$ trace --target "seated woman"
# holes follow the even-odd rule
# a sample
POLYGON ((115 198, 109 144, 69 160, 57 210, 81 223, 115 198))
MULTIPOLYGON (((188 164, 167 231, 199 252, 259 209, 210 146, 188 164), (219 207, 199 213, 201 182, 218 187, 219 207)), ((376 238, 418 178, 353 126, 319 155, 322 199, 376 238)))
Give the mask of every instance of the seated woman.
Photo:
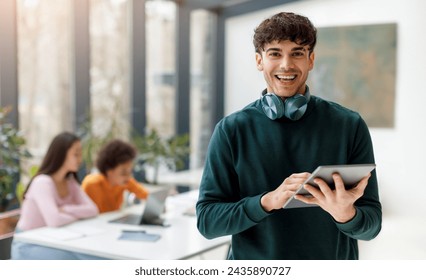
POLYGON ((140 199, 145 199, 148 195, 148 191, 132 177, 133 162, 136 156, 136 151, 134 147, 127 143, 121 140, 113 140, 102 148, 98 155, 96 165, 100 173, 96 174, 90 174, 85 177, 82 183, 82 188, 86 193, 97 205, 100 213, 117 210, 120 209, 123 202, 123 194, 126 190, 133 194, 140 199))
MULTIPOLYGON (((95 216, 99 213, 96 206, 86 194, 81 189, 77 176, 77 172, 81 163, 82 157, 82 149, 80 139, 74 134, 67 132, 63 132, 55 137, 51 143, 38 171, 29 183, 24 193, 24 197, 19 220, 16 228, 16 232, 24 231, 47 226, 52 227, 57 227, 71 223, 78 220, 95 216)), ((32 260, 39 259, 98 259, 97 257, 89 255, 16 241, 13 241, 12 245, 11 256, 12 259, 28 259, 32 260)))

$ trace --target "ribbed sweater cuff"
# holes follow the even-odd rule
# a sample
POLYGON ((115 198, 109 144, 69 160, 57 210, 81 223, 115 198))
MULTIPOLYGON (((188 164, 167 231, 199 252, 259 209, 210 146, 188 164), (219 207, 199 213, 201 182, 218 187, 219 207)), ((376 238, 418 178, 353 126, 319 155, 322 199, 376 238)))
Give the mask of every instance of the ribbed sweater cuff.
POLYGON ((248 198, 245 203, 244 207, 247 214, 250 218, 252 220, 257 223, 264 219, 266 217, 272 213, 270 213, 266 212, 261 205, 261 197, 265 194, 261 194, 253 197, 248 198))
POLYGON ((341 223, 337 222, 336 223, 339 229, 346 232, 350 232, 356 230, 359 226, 359 225, 362 221, 362 212, 357 209, 356 208, 356 213, 354 217, 352 219, 345 223, 341 223))

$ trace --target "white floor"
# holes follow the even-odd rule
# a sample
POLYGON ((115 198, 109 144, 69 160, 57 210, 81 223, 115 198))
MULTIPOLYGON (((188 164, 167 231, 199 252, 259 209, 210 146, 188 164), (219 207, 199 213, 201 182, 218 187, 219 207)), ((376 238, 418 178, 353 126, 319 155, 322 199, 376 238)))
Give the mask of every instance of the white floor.
MULTIPOLYGON (((360 260, 426 260, 426 217, 384 217, 380 234, 374 239, 370 241, 359 241, 360 260)), ((228 247, 226 244, 226 246, 222 246, 191 259, 220 260, 226 259, 228 247)))

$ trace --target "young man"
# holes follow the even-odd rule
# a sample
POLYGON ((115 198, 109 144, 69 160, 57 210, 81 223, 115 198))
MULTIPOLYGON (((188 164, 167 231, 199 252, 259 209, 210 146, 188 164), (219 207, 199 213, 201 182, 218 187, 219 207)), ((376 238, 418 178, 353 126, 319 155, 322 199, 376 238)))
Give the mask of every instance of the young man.
POLYGON ((317 179, 320 190, 305 184, 305 189, 311 193, 312 197, 295 196, 302 202, 317 206, 287 209, 282 207, 317 166, 324 165, 374 163, 374 155, 368 128, 359 114, 334 103, 310 94, 306 82, 309 71, 313 69, 315 56, 316 30, 308 18, 291 13, 279 13, 264 21, 255 29, 254 41, 257 69, 263 72, 266 87, 260 99, 250 104, 240 111, 226 117, 217 124, 211 139, 201 184, 197 207, 198 229, 207 239, 232 234, 232 248, 229 259, 358 259, 357 239, 370 240, 380 232, 382 215, 375 171, 361 180, 354 189, 346 190, 340 176, 333 175, 336 187, 333 191, 324 181, 317 179))

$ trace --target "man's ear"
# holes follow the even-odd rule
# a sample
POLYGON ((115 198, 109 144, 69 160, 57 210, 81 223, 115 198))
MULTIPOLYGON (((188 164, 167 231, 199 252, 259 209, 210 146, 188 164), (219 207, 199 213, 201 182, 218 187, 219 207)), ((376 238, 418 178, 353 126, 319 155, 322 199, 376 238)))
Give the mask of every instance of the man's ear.
POLYGON ((316 54, 312 51, 309 56, 309 70, 312 70, 314 66, 315 55, 316 54))
POLYGON ((255 57, 257 69, 260 71, 263 71, 263 64, 262 55, 260 53, 256 52, 255 57))

